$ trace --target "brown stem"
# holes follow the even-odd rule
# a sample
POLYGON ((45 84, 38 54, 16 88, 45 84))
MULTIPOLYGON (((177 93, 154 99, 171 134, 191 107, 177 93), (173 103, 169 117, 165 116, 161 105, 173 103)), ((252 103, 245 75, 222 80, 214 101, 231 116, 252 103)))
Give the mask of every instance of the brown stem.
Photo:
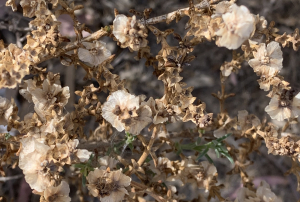
MULTIPOLYGON (((66 53, 75 49, 79 48, 79 44, 76 40, 75 42, 70 43, 63 47, 59 49, 57 53, 53 55, 48 55, 42 58, 37 64, 41 63, 52 58, 61 56, 62 55, 66 53)), ((90 42, 98 39, 109 34, 110 32, 108 28, 107 30, 103 28, 94 33, 82 39, 80 42, 90 42)), ((111 26, 110 29, 112 29, 111 26)))
MULTIPOLYGON (((155 17, 147 19, 146 22, 146 24, 156 24, 162 22, 169 22, 175 19, 177 17, 175 16, 181 17, 185 16, 189 14, 189 7, 186 8, 180 9, 179 9, 170 13, 155 17)), ((200 3, 193 6, 196 8, 199 9, 204 9, 209 7, 209 4, 207 0, 205 0, 200 3)))
POLYGON ((142 155, 138 161, 139 162, 137 162, 140 167, 143 164, 147 157, 150 153, 152 147, 157 135, 157 128, 155 127, 154 126, 153 131, 151 138, 147 147, 145 147, 145 149, 142 155))
POLYGON ((282 129, 282 132, 285 132, 289 126, 290 125, 289 121, 287 121, 282 129))
POLYGON ((155 199, 160 202, 166 202, 166 200, 162 197, 156 194, 149 190, 147 186, 143 184, 133 181, 131 181, 131 186, 136 187, 134 188, 145 190, 145 194, 146 193, 151 196, 155 199))
POLYGON ((225 109, 224 110, 224 106, 225 98, 224 100, 225 92, 225 84, 223 83, 221 83, 221 92, 220 107, 220 112, 223 113, 225 109))

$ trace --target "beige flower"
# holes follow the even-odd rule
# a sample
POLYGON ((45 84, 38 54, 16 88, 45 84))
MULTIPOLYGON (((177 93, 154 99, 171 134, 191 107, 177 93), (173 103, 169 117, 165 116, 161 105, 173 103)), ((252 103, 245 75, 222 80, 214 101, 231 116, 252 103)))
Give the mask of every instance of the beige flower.
POLYGON ((118 14, 114 20, 113 25, 113 33, 116 38, 117 38, 120 43, 125 43, 126 41, 126 34, 125 30, 127 29, 127 24, 129 20, 125 15, 121 14, 118 14))
POLYGON ((0 96, 0 125, 7 125, 9 119, 12 114, 13 110, 13 106, 8 99, 4 98, 0 96))
POLYGON ((94 169, 96 170, 90 172, 87 177, 87 181, 88 181, 87 187, 90 193, 95 197, 99 197, 100 201, 103 202, 118 202, 122 200, 123 200, 125 194, 128 194, 127 190, 124 188, 129 186, 131 182, 131 178, 123 174, 121 170, 113 171, 109 172, 105 170, 94 169))
POLYGON ((232 4, 229 8, 224 10, 224 11, 228 11, 226 13, 222 14, 223 24, 222 22, 220 29, 214 33, 220 37, 217 45, 225 47, 229 49, 235 49, 239 48, 244 41, 248 39, 254 30, 255 28, 255 19, 253 16, 245 6, 237 6, 236 4, 232 4))
POLYGON ((42 105, 46 108, 55 103, 55 102, 59 103, 63 106, 65 106, 67 103, 69 96, 70 98, 69 87, 65 87, 63 88, 59 85, 55 84, 51 85, 48 80, 49 79, 45 79, 43 83, 43 87, 42 89, 38 88, 33 91, 32 93, 33 97, 33 101, 35 104, 38 103, 42 103, 42 105), (58 97, 59 95, 63 95, 62 96, 59 100, 58 97))
POLYGON ((271 100, 269 104, 265 109, 265 111, 269 114, 272 119, 275 119, 279 121, 283 121, 285 119, 297 117, 300 115, 300 93, 299 93, 295 96, 294 97, 293 92, 289 91, 283 91, 280 96, 278 95, 274 95, 271 100))
POLYGON ((71 200, 70 196, 69 198, 70 189, 68 183, 64 181, 62 181, 60 185, 56 187, 52 186, 47 188, 44 192, 43 201, 41 200, 43 202, 70 202, 71 200))
POLYGON ((120 132, 124 130, 134 135, 138 135, 143 128, 152 121, 151 117, 152 113, 150 107, 146 105, 140 105, 140 98, 130 94, 123 90, 118 91, 114 92, 109 96, 108 101, 103 104, 102 113, 103 118, 107 120, 114 127, 120 132))
POLYGON ((282 68, 282 62, 283 60, 281 48, 278 42, 273 41, 267 45, 263 43, 259 44, 259 46, 257 50, 257 52, 253 52, 254 58, 254 59, 249 60, 249 65, 257 72, 268 71, 268 75, 273 75, 276 71, 280 71, 282 68))
POLYGON ((85 62, 87 62, 95 66, 96 66, 100 64, 105 60, 109 58, 110 55, 111 57, 111 53, 106 47, 106 43, 101 41, 94 41, 94 43, 84 42, 81 43, 86 47, 86 49, 82 48, 79 48, 78 51, 78 55, 79 59, 85 62))
POLYGON ((22 169, 25 176, 25 179, 32 189, 34 189, 39 192, 41 192, 51 185, 51 182, 48 170, 47 169, 48 161, 46 160, 46 156, 49 149, 50 151, 50 147, 44 144, 39 142, 33 137, 26 137, 28 138, 23 138, 19 141, 23 144, 22 145, 21 151, 19 157, 19 167, 22 169))

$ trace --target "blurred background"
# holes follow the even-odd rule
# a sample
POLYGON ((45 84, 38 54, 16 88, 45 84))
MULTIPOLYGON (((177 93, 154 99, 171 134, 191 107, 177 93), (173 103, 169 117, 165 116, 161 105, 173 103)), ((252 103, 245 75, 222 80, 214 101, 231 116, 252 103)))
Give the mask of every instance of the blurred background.
MULTIPOLYGON (((216 46, 214 42, 205 42, 197 46, 193 52, 196 58, 181 74, 188 86, 194 86, 193 95, 207 104, 207 112, 219 113, 219 101, 210 94, 220 92, 220 66, 226 61, 231 61, 231 51, 216 46)), ((86 0, 84 1, 75 1, 76 4, 83 4, 84 8, 76 13, 79 21, 86 24, 91 31, 96 31, 105 26, 113 23, 115 7, 121 14, 130 15, 129 10, 133 8, 138 11, 142 11, 146 8, 153 8, 152 17, 160 15, 188 6, 188 0, 171 0, 167 1, 155 0, 116 0, 112 1, 104 0, 86 0)), ((163 83, 152 74, 153 68, 144 66, 145 60, 136 61, 133 57, 137 54, 128 50, 119 48, 114 41, 107 37, 100 39, 105 41, 109 50, 117 56, 112 63, 114 69, 112 73, 118 74, 121 78, 126 80, 126 88, 133 94, 139 95, 143 94, 148 97, 160 98, 163 94, 163 83)), ((239 110, 245 110, 258 116, 261 120, 265 118, 270 119, 263 109, 270 103, 264 91, 260 90, 257 82, 258 78, 248 64, 244 63, 237 74, 232 73, 226 83, 226 92, 235 94, 237 96, 227 99, 225 106, 231 117, 236 116, 239 110)), ((259 154, 254 152, 250 157, 254 164, 248 168, 249 175, 254 177, 255 186, 259 185, 261 180, 265 180, 270 184, 273 191, 285 201, 297 201, 300 197, 296 191, 297 183, 295 176, 283 176, 291 164, 289 159, 283 157, 268 155, 264 144, 259 154)), ((268 22, 275 21, 280 34, 293 32, 295 28, 300 28, 300 0, 295 0, 238 0, 236 4, 247 6, 252 13, 264 16, 268 22)), ((61 74, 62 86, 70 86, 71 97, 67 106, 67 111, 72 111, 78 97, 73 93, 77 90, 82 90, 86 86, 97 82, 83 80, 85 73, 81 66, 76 69, 72 66, 68 67, 61 65, 59 59, 53 59, 40 64, 40 67, 47 67, 47 71, 61 74)), ((17 32, 10 30, 9 26, 27 27, 31 19, 22 16, 22 8, 18 6, 18 12, 13 12, 10 7, 5 6, 5 0, 0 0, 0 38, 7 44, 21 42, 20 46, 26 44, 26 32, 17 32)), ((38 196, 31 194, 30 188, 25 181, 21 170, 5 167, 6 176, 15 176, 15 178, 0 178, 0 196, 4 196, 13 201, 23 202, 32 201, 39 201, 38 196)), ((283 49, 283 68, 280 73, 296 90, 300 91, 300 71, 298 71, 300 62, 299 52, 295 51, 291 47, 283 49)), ((231 200, 235 197, 237 189, 241 186, 239 176, 235 175, 230 176, 225 174, 233 167, 226 159, 217 159, 216 164, 219 175, 217 180, 225 185, 223 196, 231 200)), ((19 115, 21 119, 28 113, 33 111, 33 106, 18 94, 18 88, 14 89, 0 89, 0 95, 9 99, 14 98, 19 108, 19 115)), ((59 17, 61 23, 61 34, 68 37, 74 41, 75 37, 71 18, 65 14, 59 17)), ((186 32, 184 28, 189 17, 185 17, 177 25, 174 21, 168 25, 164 23, 156 25, 161 30, 172 28, 183 37, 186 32)), ((156 39, 152 33, 148 38, 152 54, 156 54, 160 49, 160 45, 156 45, 156 39)), ((176 123, 169 130, 178 131, 193 127, 192 123, 176 123)), ((87 133, 99 125, 92 119, 89 120, 85 129, 87 133)), ((76 188, 71 186, 72 201, 78 201, 76 194, 76 188)), ((177 45, 175 39, 169 36, 167 41, 172 45, 177 45)), ((106 100, 107 95, 103 93, 99 98, 102 103, 106 100)), ((299 125, 292 129, 298 131, 299 125)), ((27 75, 25 79, 32 78, 27 75)), ((0 130, 5 131, 3 126, 0 130)))

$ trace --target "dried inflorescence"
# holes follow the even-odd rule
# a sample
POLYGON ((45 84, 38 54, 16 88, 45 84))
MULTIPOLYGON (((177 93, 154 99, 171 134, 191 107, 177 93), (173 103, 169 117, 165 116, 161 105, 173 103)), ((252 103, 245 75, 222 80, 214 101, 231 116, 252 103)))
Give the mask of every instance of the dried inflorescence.
POLYGON ((10 44, 6 49, 4 46, 4 44, 2 40, 0 40, 0 87, 3 88, 14 88, 19 84, 20 84, 22 79, 25 75, 29 74, 29 67, 31 63, 31 57, 29 52, 19 48, 14 44, 10 44))
POLYGON ((113 23, 113 33, 116 38, 120 43, 121 47, 124 48, 128 47, 131 49, 129 50, 137 51, 142 48, 147 46, 148 41, 146 39, 148 35, 148 32, 146 26, 139 20, 137 20, 135 15, 131 17, 127 17, 122 14, 118 14, 120 15, 117 15, 113 23))
MULTIPOLYGON (((25 115, 20 121, 15 101, 0 97, 0 125, 7 125, 7 130, 15 129, 20 133, 12 138, 9 133, 0 134, 0 144, 6 152, 1 158, 1 165, 17 163, 25 175, 25 179, 35 194, 41 195, 41 201, 71 201, 69 183, 75 185, 82 200, 88 198, 86 191, 82 191, 81 183, 88 188, 89 194, 103 201, 144 201, 150 196, 158 201, 170 201, 175 202, 191 199, 181 193, 181 188, 189 184, 195 189, 192 200, 205 201, 215 197, 220 201, 226 201, 221 195, 222 184, 217 184, 218 171, 208 153, 209 149, 214 149, 218 157, 222 155, 234 163, 234 168, 227 174, 239 174, 244 187, 239 190, 235 201, 281 201, 264 181, 256 190, 246 169, 251 163, 250 154, 260 149, 263 139, 270 154, 290 156, 294 160, 299 158, 299 139, 290 132, 288 126, 296 122, 300 112, 299 94, 279 74, 283 66, 283 56, 280 44, 284 47, 292 43, 295 50, 299 47, 299 32, 297 28, 294 33, 279 35, 274 23, 268 24, 263 16, 254 15, 244 6, 239 6, 232 1, 213 1, 203 0, 199 4, 189 0, 189 7, 178 10, 165 15, 149 18, 152 9, 145 9, 143 13, 133 10, 131 17, 120 14, 115 9, 115 18, 111 25, 107 26, 85 38, 81 32, 89 30, 77 20, 75 11, 84 7, 73 2, 62 0, 21 0, 20 5, 23 9, 23 15, 32 18, 26 43, 5 45, 0 40, 0 88, 13 88, 20 86, 19 93, 30 103, 34 104, 34 111, 25 115), (241 48, 233 52, 231 61, 226 61, 220 66, 222 91, 212 95, 220 101, 220 112, 214 115, 206 110, 206 104, 192 94, 193 88, 184 83, 182 73, 189 66, 196 56, 193 52, 197 45, 205 41, 214 41, 217 45, 231 50, 241 48), (225 81, 233 73, 237 73, 245 60, 258 76, 260 88, 268 92, 271 101, 265 109, 272 119, 287 121, 283 128, 267 123, 245 110, 235 112, 233 117, 226 111, 225 100, 235 95, 225 93, 225 81), (136 60, 145 58, 147 66, 153 66, 153 74, 164 88, 164 94, 158 98, 130 94, 125 82, 119 75, 112 73, 114 56, 109 50, 104 42, 98 39, 105 35, 116 41, 119 46, 137 52, 136 60), (69 87, 61 85, 60 76, 37 66, 42 62, 52 58, 59 58, 62 64, 68 66, 81 66, 86 72, 84 79, 92 83, 75 92, 80 97, 73 111, 67 112, 65 109, 72 94, 69 87), (154 24, 161 22, 169 23, 176 19, 176 24, 183 16, 188 16, 189 20, 186 25, 187 33, 182 37, 172 29, 160 30, 154 24), (74 22, 75 40, 62 37, 59 28, 61 24, 58 17, 63 14, 69 15, 74 22), (194 128, 183 131, 169 131, 168 123, 190 122, 194 123, 194 128), (148 31, 154 34, 161 49, 156 54, 148 44, 148 31), (100 125, 97 129, 87 133, 86 127, 90 116, 100 125), (101 104, 99 94, 105 92, 108 96, 105 102, 101 104), (223 140, 231 135, 235 138, 230 143, 223 140), (143 128, 153 132, 151 138, 147 136, 147 132, 143 128), (177 152, 176 160, 172 159, 171 152, 177 152), (176 44, 169 42, 171 37, 177 39, 176 44), (185 150, 189 150, 191 156, 187 157, 185 150), (117 135, 125 130, 126 135, 117 135), (126 150, 127 146, 131 149, 131 153, 126 150), (205 190, 207 195, 203 194, 200 190, 205 190), (34 75, 25 79, 28 74, 34 75), (186 140, 190 144, 183 144, 186 140), (204 157, 209 161, 202 161, 204 157), (82 181, 76 178, 82 177, 82 181)), ((17 2, 10 0, 6 4, 16 10, 17 2)), ((290 172, 298 173, 297 167, 293 166, 290 172)))

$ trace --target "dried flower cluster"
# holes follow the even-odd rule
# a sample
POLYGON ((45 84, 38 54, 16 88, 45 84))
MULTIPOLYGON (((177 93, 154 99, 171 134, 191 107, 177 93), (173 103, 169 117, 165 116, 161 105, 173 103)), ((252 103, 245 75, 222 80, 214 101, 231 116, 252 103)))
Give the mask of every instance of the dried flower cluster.
POLYGON ((116 38, 120 43, 120 46, 123 48, 129 47, 131 49, 129 50, 138 51, 141 47, 146 47, 148 42, 146 38, 148 36, 146 27, 141 21, 137 20, 135 15, 131 17, 127 17, 122 14, 120 14, 115 17, 115 19, 113 23, 113 33, 116 38))
MULTIPOLYGON (((223 184, 218 183, 218 168, 208 150, 213 149, 217 158, 225 157, 234 165, 227 175, 240 174, 242 186, 233 201, 253 201, 278 202, 283 201, 273 193, 266 182, 255 188, 252 181, 253 177, 248 175, 247 168, 252 164, 249 155, 254 152, 258 152, 264 141, 269 153, 289 157, 294 161, 290 173, 294 173, 298 179, 298 189, 300 190, 300 178, 298 162, 300 158, 300 139, 287 127, 298 122, 297 118, 300 114, 300 94, 285 81, 279 74, 283 66, 283 56, 280 44, 286 48, 291 42, 296 51, 299 47, 299 29, 291 34, 278 35, 273 23, 268 24, 263 16, 254 15, 243 5, 239 6, 232 1, 213 1, 204 0, 196 4, 189 0, 189 7, 160 16, 150 18, 151 9, 145 9, 143 13, 131 10, 132 16, 126 16, 115 11, 115 18, 111 24, 84 38, 82 32, 89 29, 78 21, 75 11, 84 8, 73 1, 57 0, 21 0, 19 3, 23 10, 23 15, 31 18, 26 42, 19 47, 14 44, 6 45, 0 40, 0 88, 12 88, 19 87, 19 92, 28 102, 33 104, 34 110, 20 119, 15 101, 0 97, 0 124, 6 126, 7 133, 0 134, 0 144, 4 153, 0 159, 0 174, 5 175, 2 166, 9 165, 22 169, 25 179, 35 194, 40 195, 40 202, 68 202, 72 200, 69 195, 71 184, 78 189, 76 193, 82 201, 96 197, 102 202, 124 201, 148 202, 150 197, 160 202, 199 201, 210 201, 213 197, 220 201, 227 201, 222 195, 223 184), (197 45, 205 41, 214 41, 217 46, 233 50, 232 60, 224 62, 220 68, 221 92, 211 94, 220 101, 220 111, 215 114, 206 111, 206 104, 192 94, 193 87, 183 82, 182 72, 186 70, 196 56, 193 52, 197 45), (258 82, 261 89, 269 92, 267 96, 271 99, 265 110, 271 119, 285 122, 285 126, 280 127, 270 122, 262 121, 255 115, 243 110, 235 112, 236 116, 232 116, 226 111, 225 100, 235 94, 225 93, 225 82, 232 73, 237 73, 245 60, 259 77, 258 82), (116 41, 120 48, 127 48, 136 54, 135 59, 146 61, 144 65, 153 67, 153 74, 164 89, 162 97, 148 97, 131 93, 119 75, 112 73, 115 55, 110 52, 105 42, 98 40, 105 35, 116 41), (84 79, 94 82, 75 92, 80 98, 72 111, 65 110, 70 98, 73 94, 68 86, 63 87, 60 80, 60 74, 55 74, 40 67, 40 63, 56 57, 66 66, 81 66, 86 73, 84 79), (160 30, 155 24, 163 22, 180 21, 185 15, 189 18, 186 26, 187 32, 185 36, 181 36, 172 29, 160 30), (73 21, 76 39, 70 39, 62 36, 59 29, 61 24, 58 20, 63 13, 69 15, 73 21), (194 124, 194 128, 181 131, 169 131, 168 123, 190 122, 194 124), (155 35, 160 50, 155 52, 148 44, 148 33, 155 35), (87 121, 92 117, 99 126, 94 132, 87 133, 87 121), (190 197, 181 192, 183 188, 190 188, 190 197), (100 93, 107 95, 106 100, 101 104, 100 93), (13 129, 17 131, 15 135, 9 132, 13 129), (128 147, 132 152, 124 152, 128 147), (226 140, 231 134, 234 138, 226 140), (169 43, 171 38, 177 41, 169 43)), ((8 0, 6 5, 17 11, 17 1, 8 0)))

